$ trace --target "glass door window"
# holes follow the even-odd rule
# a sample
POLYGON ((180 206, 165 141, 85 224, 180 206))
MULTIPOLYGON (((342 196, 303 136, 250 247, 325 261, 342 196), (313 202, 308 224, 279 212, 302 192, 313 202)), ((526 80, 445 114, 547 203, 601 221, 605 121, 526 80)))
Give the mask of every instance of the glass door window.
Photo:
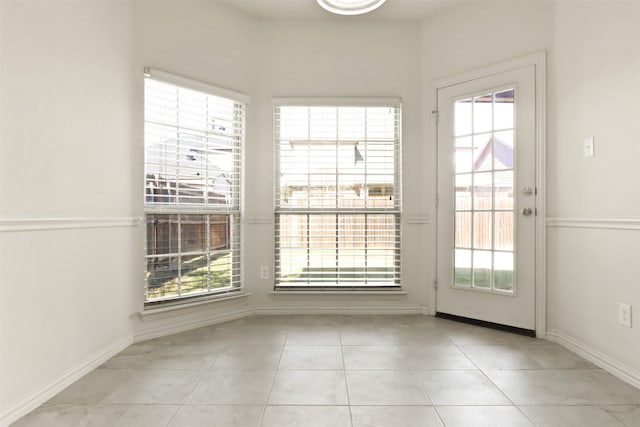
POLYGON ((511 293, 515 290, 514 259, 515 224, 514 219, 514 162, 516 146, 515 136, 515 87, 510 87, 455 101, 452 140, 454 156, 454 275, 453 280, 454 286, 480 290, 511 293))

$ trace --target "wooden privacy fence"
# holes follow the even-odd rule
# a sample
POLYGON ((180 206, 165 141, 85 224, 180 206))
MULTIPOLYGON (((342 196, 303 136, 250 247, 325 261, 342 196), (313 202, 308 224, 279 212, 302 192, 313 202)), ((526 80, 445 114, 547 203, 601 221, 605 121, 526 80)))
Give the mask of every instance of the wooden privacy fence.
POLYGON ((473 248, 478 249, 513 250, 514 234, 514 223, 513 198, 510 193, 497 193, 493 196, 475 195, 472 206, 472 199, 469 193, 456 193, 455 233, 455 246, 459 248, 473 248), (491 206, 493 201, 496 206, 491 206))
MULTIPOLYGON (((370 248, 393 249, 395 240, 395 228, 399 227, 395 213, 367 213, 345 211, 339 214, 333 213, 280 213, 279 218, 279 230, 280 248, 294 248, 335 249, 337 245, 342 249, 360 249, 366 247, 370 248)), ((292 189, 283 203, 284 207, 304 209, 308 207, 333 209, 337 206, 342 209, 363 210, 366 206, 370 208, 393 208, 394 204, 390 190, 376 192, 375 196, 371 194, 371 189, 366 199, 362 189, 355 191, 352 185, 344 188, 313 188, 301 187, 292 189)), ((375 189, 389 186, 378 185, 375 189)))
POLYGON ((342 249, 352 249, 368 247, 373 248, 390 249, 394 248, 396 220, 395 214, 281 214, 279 218, 280 236, 280 247, 297 248, 304 248, 308 246, 317 249, 326 249, 335 248, 337 244, 342 249))

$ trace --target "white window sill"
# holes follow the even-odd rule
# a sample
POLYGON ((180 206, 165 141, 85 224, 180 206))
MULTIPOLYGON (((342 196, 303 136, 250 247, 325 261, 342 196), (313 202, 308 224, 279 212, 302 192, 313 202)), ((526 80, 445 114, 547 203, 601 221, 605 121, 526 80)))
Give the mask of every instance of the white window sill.
POLYGON ((165 317, 170 313, 176 315, 180 314, 180 311, 200 306, 218 303, 247 297, 252 294, 245 291, 237 291, 237 292, 215 295, 206 296, 189 301, 163 304, 153 307, 147 307, 141 311, 138 312, 139 317, 144 321, 154 320, 159 317, 165 317))
POLYGON ((387 291, 381 290, 370 291, 362 290, 343 290, 345 291, 337 290, 302 290, 275 290, 268 293, 271 295, 383 295, 387 296, 396 295, 405 295, 409 292, 400 290, 387 291))

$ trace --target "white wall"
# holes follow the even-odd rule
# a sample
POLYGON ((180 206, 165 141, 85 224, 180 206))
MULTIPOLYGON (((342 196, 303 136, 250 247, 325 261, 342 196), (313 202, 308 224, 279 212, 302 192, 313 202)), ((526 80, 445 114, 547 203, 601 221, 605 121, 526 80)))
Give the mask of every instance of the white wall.
POLYGON ((426 90, 430 88, 433 80, 523 56, 535 52, 550 48, 552 33, 552 2, 540 2, 535 0, 514 2, 496 1, 488 1, 472 2, 445 10, 424 21, 422 25, 422 74, 426 90))
POLYGON ((636 2, 590 2, 572 3, 558 2, 554 8, 554 35, 549 84, 552 113, 549 129, 548 164, 549 194, 549 216, 553 219, 549 234, 548 257, 549 266, 548 283, 549 294, 548 327, 557 332, 560 340, 573 340, 589 348, 599 357, 619 362, 621 372, 635 376, 635 384, 640 385, 640 252, 640 188, 637 170, 640 157, 640 44, 640 5, 636 2), (636 314, 634 327, 630 330, 617 324, 617 302, 632 304, 636 314), (595 137, 595 158, 583 158, 583 139, 589 136, 595 137), (629 220, 619 225, 617 219, 629 220), (620 229, 602 228, 612 226, 620 229))
POLYGON ((260 70, 257 87, 253 95, 253 119, 247 165, 247 217, 269 218, 273 217, 273 114, 272 97, 401 97, 403 105, 403 237, 403 288, 408 294, 397 296, 376 295, 364 297, 360 295, 307 296, 273 295, 273 280, 258 280, 258 265, 273 266, 273 223, 257 224, 248 229, 251 244, 247 248, 247 283, 257 310, 264 312, 370 312, 374 313, 420 311, 425 303, 423 292, 429 277, 426 260, 428 244, 426 218, 427 202, 424 185, 426 174, 426 150, 420 137, 422 115, 420 91, 419 26, 417 22, 368 22, 331 18, 321 21, 268 21, 260 24, 256 70, 260 70))
POLYGON ((101 355, 121 349, 132 341, 130 317, 136 290, 130 285, 141 276, 138 254, 142 239, 134 220, 131 153, 132 131, 132 13, 128 4, 115 2, 35 2, 1 1, 0 6, 1 122, 0 147, 0 425, 48 393, 50 388, 59 388, 91 367, 101 355))

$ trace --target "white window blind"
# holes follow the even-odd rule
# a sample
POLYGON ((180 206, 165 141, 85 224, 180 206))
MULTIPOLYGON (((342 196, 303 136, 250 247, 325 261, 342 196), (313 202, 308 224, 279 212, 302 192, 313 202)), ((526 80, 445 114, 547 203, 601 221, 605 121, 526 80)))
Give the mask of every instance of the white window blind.
POLYGON ((150 303, 239 289, 241 281, 240 254, 240 205, 242 194, 241 177, 243 162, 245 107, 243 102, 201 91, 208 86, 197 82, 189 86, 189 80, 159 72, 150 72, 145 79, 145 167, 146 269, 147 273, 145 287, 146 302, 150 303))
POLYGON ((400 183, 401 109, 398 102, 387 105, 360 106, 278 105, 275 109, 275 156, 277 164, 275 181, 276 255, 276 288, 299 287, 309 288, 322 287, 352 288, 395 287, 400 285, 400 216, 401 212, 400 183))

